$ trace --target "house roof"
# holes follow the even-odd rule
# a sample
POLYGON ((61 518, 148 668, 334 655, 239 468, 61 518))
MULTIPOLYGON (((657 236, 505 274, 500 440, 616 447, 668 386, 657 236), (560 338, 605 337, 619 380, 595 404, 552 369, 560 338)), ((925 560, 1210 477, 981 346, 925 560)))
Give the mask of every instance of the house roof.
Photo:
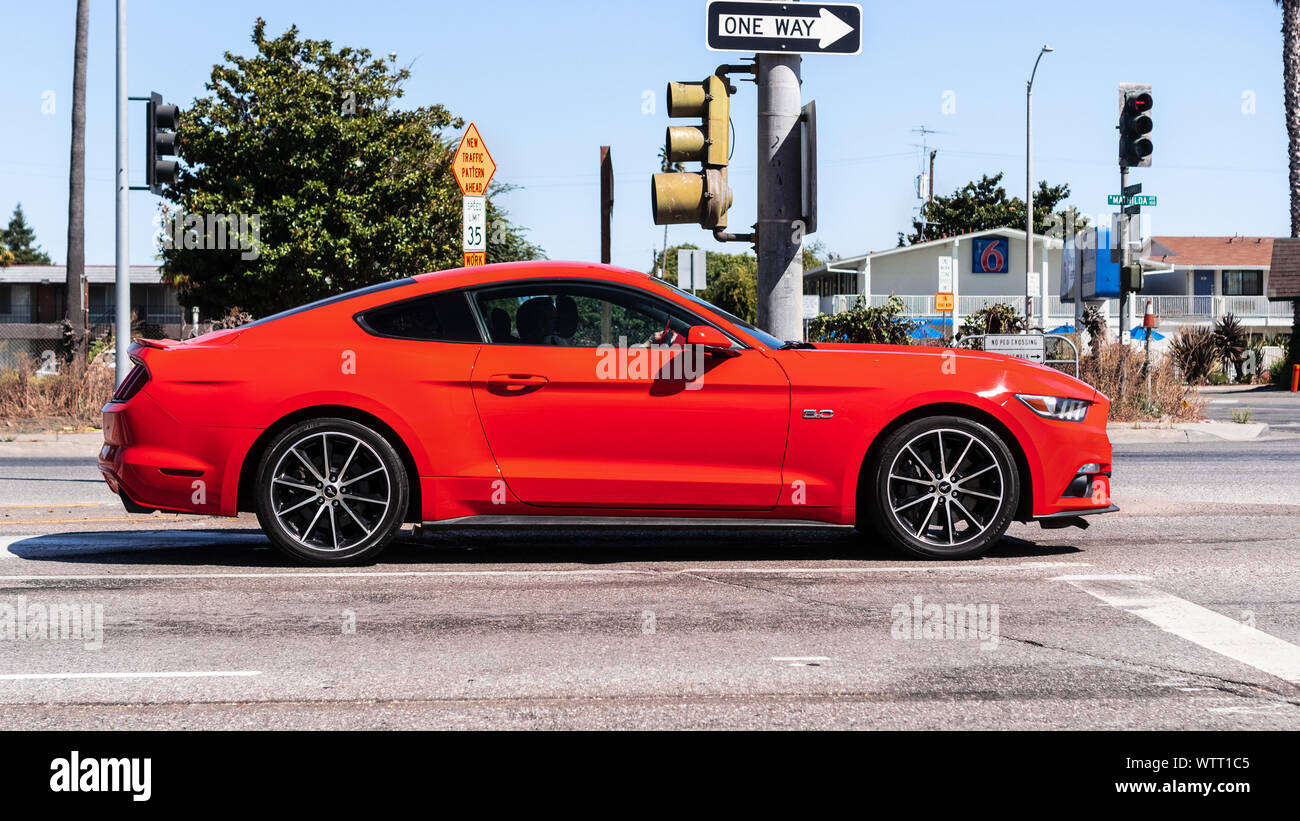
POLYGON ((1278 239, 1274 244, 1271 267, 1268 279, 1268 297, 1275 299, 1292 299, 1300 296, 1300 239, 1278 239))
POLYGON ((1153 236, 1145 257, 1179 267, 1269 267, 1271 259, 1274 239, 1269 237, 1220 236, 1216 237, 1184 236, 1153 236))
MULTIPOLYGON (((66 265, 11 265, 0 269, 0 284, 62 284, 66 282, 66 265)), ((162 284, 161 270, 155 265, 132 265, 129 269, 129 276, 131 284, 162 284)), ((86 280, 93 284, 111 284, 115 282, 115 265, 85 265, 86 280)))

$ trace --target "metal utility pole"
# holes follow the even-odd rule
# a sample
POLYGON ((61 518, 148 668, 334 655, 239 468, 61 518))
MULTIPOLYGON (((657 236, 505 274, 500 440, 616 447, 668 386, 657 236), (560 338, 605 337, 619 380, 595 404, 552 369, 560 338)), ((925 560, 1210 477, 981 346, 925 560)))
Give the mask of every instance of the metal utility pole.
POLYGON ((1033 207, 1032 137, 1032 91, 1034 78, 1042 56, 1053 51, 1050 46, 1044 45, 1036 58, 1033 70, 1027 84, 1026 169, 1026 205, 1027 209, 1025 258, 1026 320, 1027 327, 1032 328, 1034 319, 1034 289, 1031 288, 1032 254, 1034 230, 1033 207))
POLYGON ((801 162, 798 129, 802 105, 800 84, 801 56, 761 54, 757 58, 758 147, 757 212, 757 283, 758 289, 757 324, 780 339, 802 340, 802 230, 796 230, 794 223, 802 219, 801 162))
POLYGON ((116 228, 115 281, 115 372, 116 384, 121 384, 126 377, 130 367, 127 350, 131 340, 129 266, 128 135, 127 115, 128 111, 126 31, 126 0, 117 0, 116 7, 116 204, 115 212, 116 228))

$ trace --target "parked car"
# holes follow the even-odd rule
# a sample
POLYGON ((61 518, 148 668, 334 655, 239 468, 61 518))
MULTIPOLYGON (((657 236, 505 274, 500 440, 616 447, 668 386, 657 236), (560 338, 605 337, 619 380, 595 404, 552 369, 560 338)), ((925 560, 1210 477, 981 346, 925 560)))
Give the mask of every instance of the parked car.
POLYGON ((1082 525, 1081 515, 1110 511, 1111 448, 1105 430, 1109 401, 1090 386, 1056 370, 1001 355, 941 348, 787 342, 649 275, 592 263, 518 262, 419 275, 346 293, 248 324, 183 341, 137 340, 129 348, 134 367, 105 407, 100 470, 127 508, 231 516, 253 510, 273 545, 303 563, 338 564, 373 561, 405 523, 481 515, 665 516, 800 519, 857 526, 867 543, 880 542, 922 557, 950 559, 978 556, 999 541, 1011 521, 1039 521, 1045 526, 1082 525))

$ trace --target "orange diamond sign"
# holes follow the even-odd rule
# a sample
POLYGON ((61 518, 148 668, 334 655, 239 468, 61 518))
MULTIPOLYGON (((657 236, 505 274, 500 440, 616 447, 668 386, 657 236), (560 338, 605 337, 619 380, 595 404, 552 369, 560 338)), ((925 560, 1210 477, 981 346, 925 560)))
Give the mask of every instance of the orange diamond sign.
POLYGON ((488 185, 496 170, 496 166, 475 125, 471 122, 456 151, 452 164, 452 171, 463 194, 467 196, 484 196, 488 185))

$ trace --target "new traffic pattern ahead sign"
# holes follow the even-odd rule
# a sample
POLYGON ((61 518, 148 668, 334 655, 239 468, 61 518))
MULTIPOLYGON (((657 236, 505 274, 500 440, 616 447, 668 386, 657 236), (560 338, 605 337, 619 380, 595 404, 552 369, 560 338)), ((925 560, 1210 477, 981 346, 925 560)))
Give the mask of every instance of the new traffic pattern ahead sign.
POLYGON ((452 162, 452 172, 464 196, 483 196, 496 169, 496 165, 486 147, 474 123, 470 123, 457 149, 452 162))
POLYGON ((732 0, 709 0, 706 9, 707 32, 706 43, 709 50, 791 54, 857 54, 861 51, 862 13, 861 5, 848 3, 782 2, 736 2, 732 0))

